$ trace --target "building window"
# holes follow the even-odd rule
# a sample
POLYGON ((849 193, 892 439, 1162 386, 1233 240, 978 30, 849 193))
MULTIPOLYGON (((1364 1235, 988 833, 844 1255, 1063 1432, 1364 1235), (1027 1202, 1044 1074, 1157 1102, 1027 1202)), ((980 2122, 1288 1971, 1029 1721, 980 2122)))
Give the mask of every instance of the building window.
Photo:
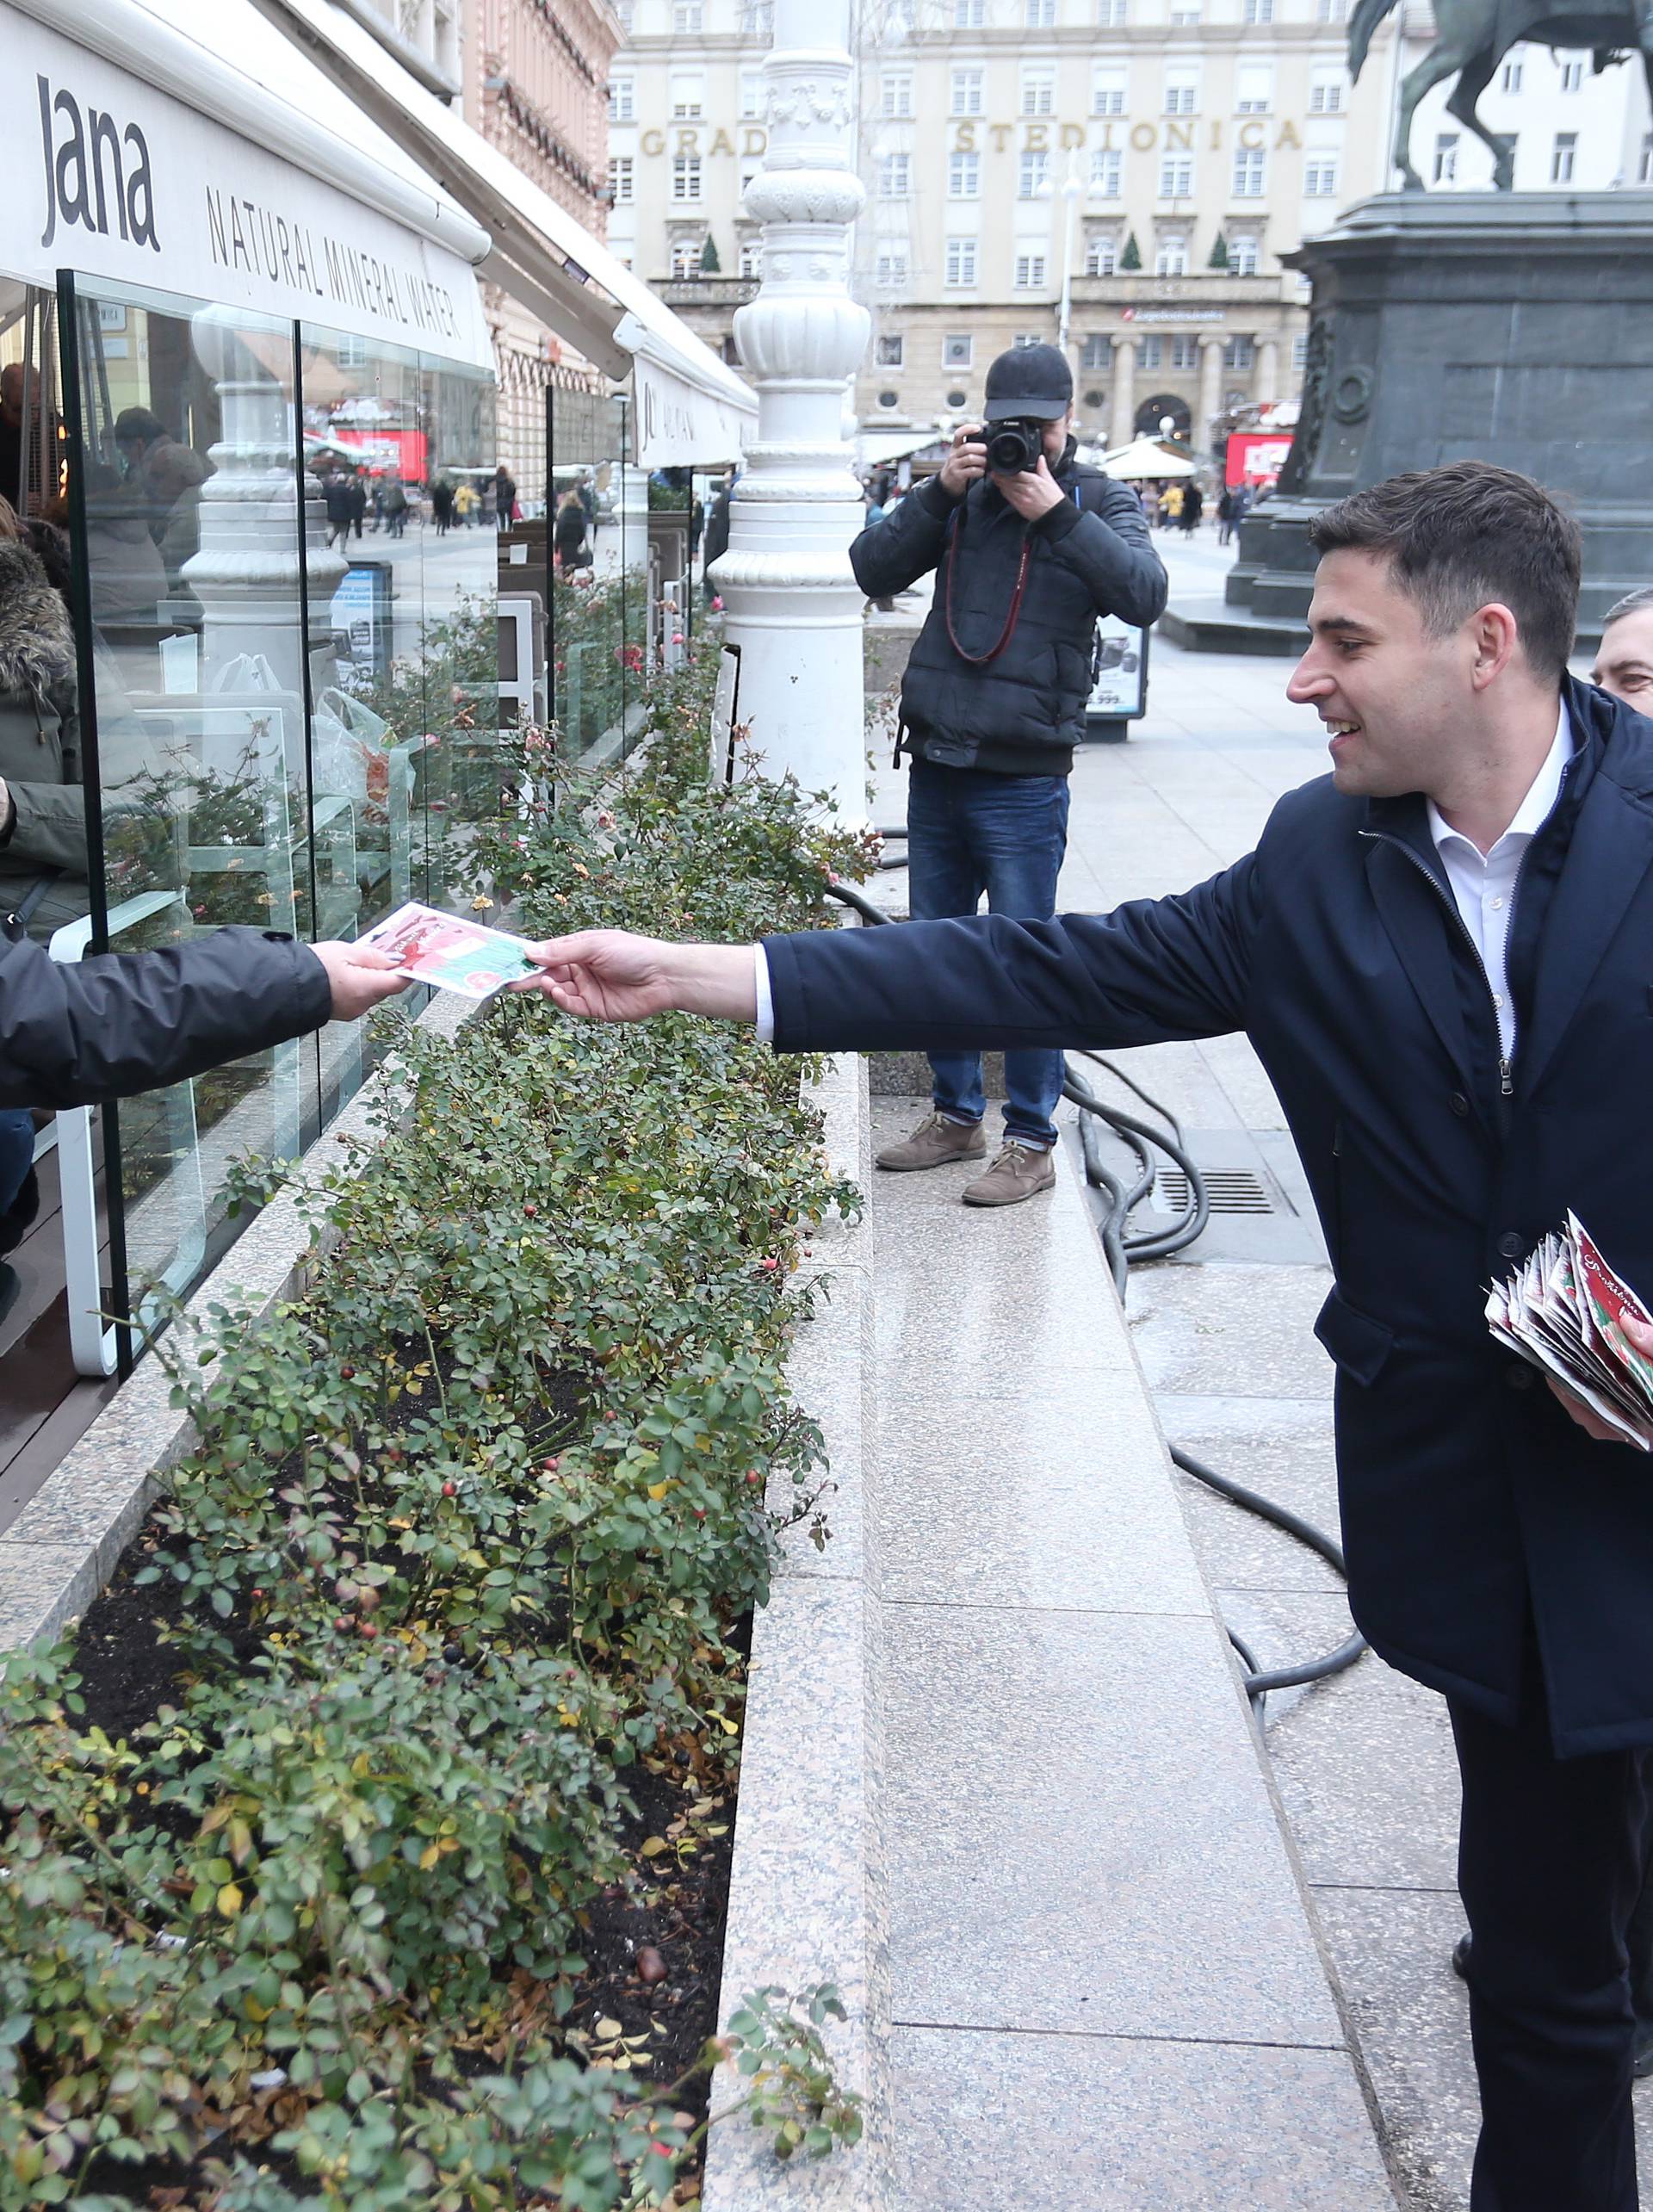
POLYGON ((1259 273, 1260 256, 1260 241, 1254 236, 1242 236, 1229 241, 1229 274, 1238 276, 1254 276, 1259 273))
POLYGON ((1273 21, 1273 0, 1244 0, 1243 20, 1247 25, 1268 25, 1273 21))
POLYGON ((1192 115, 1197 106, 1198 80, 1197 71, 1186 68, 1178 68, 1167 71, 1164 89, 1163 110, 1167 115, 1192 115))
POLYGON ((1334 158, 1311 155, 1305 158, 1303 174, 1303 191, 1306 197, 1334 197, 1338 189, 1338 164, 1334 158))
POLYGON ((969 369, 972 367, 974 339, 972 334, 949 334, 943 338, 943 367, 949 369, 969 369))
POLYGON ((628 41, 633 29, 634 9, 634 0, 613 0, 615 9, 625 40, 628 41))
POLYGON ((1025 25, 1031 28, 1049 28, 1054 27, 1056 20, 1056 0, 1025 0, 1025 25))
POLYGON ((1054 68, 1042 67, 1023 67, 1020 84, 1021 114, 1025 116, 1049 116, 1053 113, 1055 82, 1054 68))
POLYGON ((974 200, 979 197, 980 156, 973 152, 953 151, 948 157, 948 197, 956 200, 974 200))
POLYGON ((953 116, 980 116, 983 112, 983 71, 979 68, 956 68, 951 71, 950 111, 953 116))
POLYGON ((1301 375, 1306 370, 1308 357, 1308 337, 1306 333, 1300 333, 1293 338, 1291 352, 1291 366, 1294 373, 1301 375))
POLYGON ((1200 9, 1197 7, 1188 8, 1173 8, 1170 10, 1169 22, 1172 28, 1196 28, 1202 21, 1200 9))
POLYGON ((944 284, 952 288, 969 288, 975 286, 977 241, 973 238, 951 237, 946 240, 944 271, 944 284))
POLYGON ((1047 343, 1046 338, 1038 331, 1022 331, 1013 335, 1012 342, 1012 349, 1024 350, 1047 343))
POLYGON ((631 157, 610 158, 609 167, 612 202, 616 205, 632 205, 634 199, 634 162, 631 157))
POLYGON ((1253 199, 1265 196, 1266 155, 1264 149, 1241 147, 1235 152, 1232 176, 1232 196, 1235 199, 1253 199))
POLYGON ((1164 341, 1160 336, 1146 336, 1137 341, 1137 365, 1143 369, 1156 370, 1163 366, 1164 341))
POLYGON ((1087 334, 1082 342, 1081 367, 1087 370, 1106 370, 1111 364, 1111 342, 1109 334, 1099 332, 1087 334))
POLYGON ((880 160, 878 176, 878 197, 886 200, 903 200, 908 197, 910 156, 905 152, 887 153, 880 160))
POLYGON ((1125 70, 1115 67, 1099 68, 1093 70, 1091 110, 1093 116, 1118 116, 1125 114, 1127 79, 1125 70))
POLYGON ((1090 174, 1090 191, 1093 196, 1117 200, 1122 195, 1123 154, 1119 150, 1096 148, 1092 151, 1090 174))
POLYGON ((1311 84, 1309 97, 1309 113, 1316 115, 1336 115, 1343 112, 1347 79, 1342 71, 1317 72, 1311 84))
POLYGON ((882 115, 887 118, 908 119, 913 115, 913 78, 910 71, 886 72, 881 79, 881 104, 882 115))
POLYGON ((1049 153, 1042 149, 1025 149, 1019 156, 1018 196, 1025 200, 1041 196, 1049 177, 1049 153))
POLYGON ((1188 245, 1186 237, 1173 235, 1160 239, 1155 252, 1155 274, 1161 276, 1183 276, 1188 272, 1188 245))
POLYGON ((1180 336, 1172 338, 1170 345, 1170 367, 1174 370, 1190 371, 1198 367, 1198 340, 1192 336, 1180 336))
POLYGON ((1127 0, 1097 0, 1097 24, 1101 28, 1118 28, 1125 26, 1127 20, 1127 0))
POLYGON ((898 369, 903 366, 904 339, 901 334, 879 335, 876 341, 876 365, 898 369))
POLYGON ((1111 236, 1103 237, 1099 236, 1089 239, 1086 247, 1085 273, 1087 276, 1107 277, 1116 274, 1117 256, 1116 241, 1111 236))
POLYGON ((609 113, 610 122, 631 121, 635 116, 635 79, 629 77, 612 78, 609 87, 609 113))
POLYGON ((955 29, 981 28, 985 22, 985 0, 954 0, 953 18, 955 29))
POLYGON ((746 40, 771 41, 773 35, 773 0, 743 0, 740 23, 741 34, 746 40))
POLYGON ((738 274, 742 280, 760 280, 762 274, 762 246, 760 241, 744 241, 740 247, 738 274))
POLYGON ((674 202, 698 202, 702 196, 702 164, 699 156, 677 156, 672 158, 672 198, 674 202))
POLYGON ((1223 348, 1223 362, 1224 369, 1232 371, 1248 371, 1253 368, 1254 360, 1254 342, 1251 335, 1235 335, 1228 339, 1223 348))
POLYGON ((1018 254, 1014 263, 1014 286, 1019 289, 1043 289, 1046 281, 1046 257, 1043 254, 1018 254))
POLYGON ((678 34, 699 34, 703 27, 703 11, 702 0, 675 0, 673 9, 673 31, 678 34))
POLYGON ((1347 0, 1316 0, 1316 20, 1321 24, 1341 24, 1347 21, 1347 0))
POLYGON ((1192 158, 1185 155, 1162 157, 1159 181, 1159 197, 1163 200, 1190 196, 1193 189, 1193 163, 1192 158))
POLYGON ((693 279, 698 276, 703 240, 679 239, 673 242, 671 250, 671 272, 672 279, 679 281, 693 279))
POLYGON ((1500 84, 1501 91, 1508 95, 1518 95, 1522 91, 1524 65, 1520 59, 1507 59, 1502 65, 1500 84))
POLYGON ((1439 133, 1435 140, 1432 176, 1432 181, 1437 184, 1451 184, 1456 181, 1456 166, 1459 139, 1457 133, 1439 133))
POLYGON ((743 201, 748 188, 762 172, 763 164, 759 161, 743 163, 740 171, 739 181, 739 195, 743 201))
POLYGON ((1577 141, 1577 133, 1559 133, 1555 135, 1551 162, 1551 183, 1567 183, 1574 181, 1577 141))
POLYGON ((892 390, 884 390, 878 394, 878 406, 887 409, 892 409, 899 406, 899 394, 892 390))
POLYGON ((1570 94, 1580 92, 1583 85, 1585 64, 1582 57, 1569 57, 1559 59, 1560 89, 1563 93, 1570 94))
POLYGON ((1241 65, 1236 72, 1235 112, 1241 115, 1262 115, 1271 111, 1274 73, 1268 65, 1246 64, 1241 65))
POLYGON ((689 74, 674 74, 669 81, 672 117, 676 120, 698 120, 703 115, 704 79, 699 73, 689 74))
POLYGON ((1653 182, 1653 133, 1644 135, 1641 144, 1638 169, 1638 182, 1644 184, 1653 182))
POLYGON ((905 288, 908 281, 909 260, 907 252, 892 251, 878 253, 875 265, 876 282, 881 288, 905 288))
POLYGON ((764 79, 758 71, 742 71, 740 80, 740 116, 743 121, 760 118, 764 112, 764 79))

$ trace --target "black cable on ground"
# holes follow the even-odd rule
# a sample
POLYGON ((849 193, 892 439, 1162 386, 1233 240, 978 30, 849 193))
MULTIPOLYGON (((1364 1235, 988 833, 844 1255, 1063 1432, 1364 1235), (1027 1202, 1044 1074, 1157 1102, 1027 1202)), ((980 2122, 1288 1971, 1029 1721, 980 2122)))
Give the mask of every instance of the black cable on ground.
MULTIPOLYGON (((1102 1100, 1066 1063, 1063 1095, 1080 1109, 1079 1132, 1087 1178, 1107 1199, 1098 1232, 1113 1279, 1123 1302, 1131 1261, 1167 1257, 1192 1243, 1208 1225, 1210 1202, 1202 1174, 1184 1145, 1177 1118, 1114 1063, 1092 1050, 1074 1053, 1103 1069, 1133 1093, 1165 1126, 1157 1129, 1102 1100), (1156 1149, 1182 1169, 1188 1195, 1169 1227, 1149 1233, 1130 1233, 1128 1217, 1155 1184, 1156 1149), (1110 1168, 1102 1150, 1102 1126, 1111 1129, 1133 1155, 1136 1170, 1127 1180, 1110 1168)), ((1173 1443, 1168 1447, 1173 1465, 1231 1503, 1274 1525, 1319 1554, 1342 1577, 1347 1573, 1343 1552, 1334 1540, 1302 1516, 1212 1469, 1173 1443)), ((1262 1669, 1245 1642, 1230 1628, 1226 1633, 1245 1670, 1243 1684, 1260 1724, 1268 1692, 1325 1679, 1351 1666, 1368 1647, 1358 1630, 1334 1651, 1312 1661, 1272 1670, 1262 1669)), ((885 925, 891 918, 852 886, 833 879, 826 885, 830 895, 874 926, 885 925)))

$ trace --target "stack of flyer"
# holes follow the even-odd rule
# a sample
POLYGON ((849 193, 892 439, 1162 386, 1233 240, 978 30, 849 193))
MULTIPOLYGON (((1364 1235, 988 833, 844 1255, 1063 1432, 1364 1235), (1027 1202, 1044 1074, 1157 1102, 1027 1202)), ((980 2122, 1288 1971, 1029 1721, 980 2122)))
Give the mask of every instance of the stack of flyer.
POLYGON ((1626 1441, 1643 1451, 1653 1450, 1653 1362, 1636 1349, 1621 1328, 1625 1315, 1653 1327, 1653 1317, 1612 1269, 1577 1218, 1569 1213, 1563 1230, 1549 1235, 1507 1282, 1493 1286, 1485 1311, 1493 1336, 1556 1379, 1626 1441))
POLYGON ((399 971, 417 982, 481 1001, 486 1000, 510 983, 541 972, 527 957, 523 939, 488 928, 463 917, 416 903, 404 905, 361 936, 361 945, 399 956, 399 971))

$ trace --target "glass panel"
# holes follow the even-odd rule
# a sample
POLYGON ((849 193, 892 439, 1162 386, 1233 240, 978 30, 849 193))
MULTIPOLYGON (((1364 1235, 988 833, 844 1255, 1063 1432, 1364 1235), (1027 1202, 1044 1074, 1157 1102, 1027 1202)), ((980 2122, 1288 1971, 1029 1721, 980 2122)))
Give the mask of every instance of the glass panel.
MULTIPOLYGON (((85 714, 36 752, 23 778, 19 829, 0 862, 8 901, 43 870, 58 867, 30 926, 84 951, 91 936, 96 868, 112 950, 172 944, 226 922, 311 933, 314 871, 307 795, 304 641, 291 324, 142 292, 81 288, 64 354, 79 399, 77 520, 83 520, 91 613, 96 748, 78 754, 85 714), (82 769, 99 805, 89 839, 82 769)), ((303 1039, 121 1106, 115 1127, 132 1288, 159 1278, 181 1289, 231 1240, 225 1171, 244 1154, 294 1155, 319 1126, 315 1044, 303 1039)))
MULTIPOLYGON (((696 617, 695 591, 715 494, 703 480, 690 483, 686 471, 659 472, 653 482, 627 460, 631 401, 554 387, 547 390, 552 620, 550 642, 552 712, 565 757, 575 759, 607 735, 624 731, 628 709, 638 697, 650 633, 650 575, 663 564, 662 581, 681 584, 681 627, 686 633, 696 617), (673 530, 677 536, 657 561, 653 548, 673 530)), ((539 560, 545 562, 548 542, 541 540, 539 560)))

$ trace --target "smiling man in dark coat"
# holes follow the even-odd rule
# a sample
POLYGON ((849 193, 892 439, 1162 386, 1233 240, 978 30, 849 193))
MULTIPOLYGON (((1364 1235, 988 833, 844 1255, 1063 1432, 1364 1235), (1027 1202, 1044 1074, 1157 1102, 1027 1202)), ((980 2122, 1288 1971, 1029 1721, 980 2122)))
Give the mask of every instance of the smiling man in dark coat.
POLYGON ((1312 1188, 1337 1277, 1316 1329, 1335 1366, 1340 1488, 1353 1612, 1381 1656, 1447 1697, 1464 1781, 1459 1879, 1473 1939, 1471 2023, 1483 2104, 1473 2212, 1636 2212, 1625 1924, 1640 1881, 1645 1746, 1653 1745, 1653 1459, 1590 1434, 1576 1410, 1487 1334, 1484 1293, 1574 1208, 1632 1286, 1653 1294, 1653 1196, 1644 1135, 1653 1079, 1653 722, 1566 675, 1580 579, 1577 530, 1535 484, 1485 463, 1465 462, 1373 486, 1321 516, 1310 644, 1288 688, 1327 725, 1334 771, 1279 801, 1254 853, 1185 895, 1035 924, 993 916, 768 939, 762 949, 675 945, 597 932, 540 947, 544 987, 569 1012, 630 1019, 667 1007, 754 1019, 783 1050, 1142 1044, 1245 1030, 1276 1085, 1312 1188))

